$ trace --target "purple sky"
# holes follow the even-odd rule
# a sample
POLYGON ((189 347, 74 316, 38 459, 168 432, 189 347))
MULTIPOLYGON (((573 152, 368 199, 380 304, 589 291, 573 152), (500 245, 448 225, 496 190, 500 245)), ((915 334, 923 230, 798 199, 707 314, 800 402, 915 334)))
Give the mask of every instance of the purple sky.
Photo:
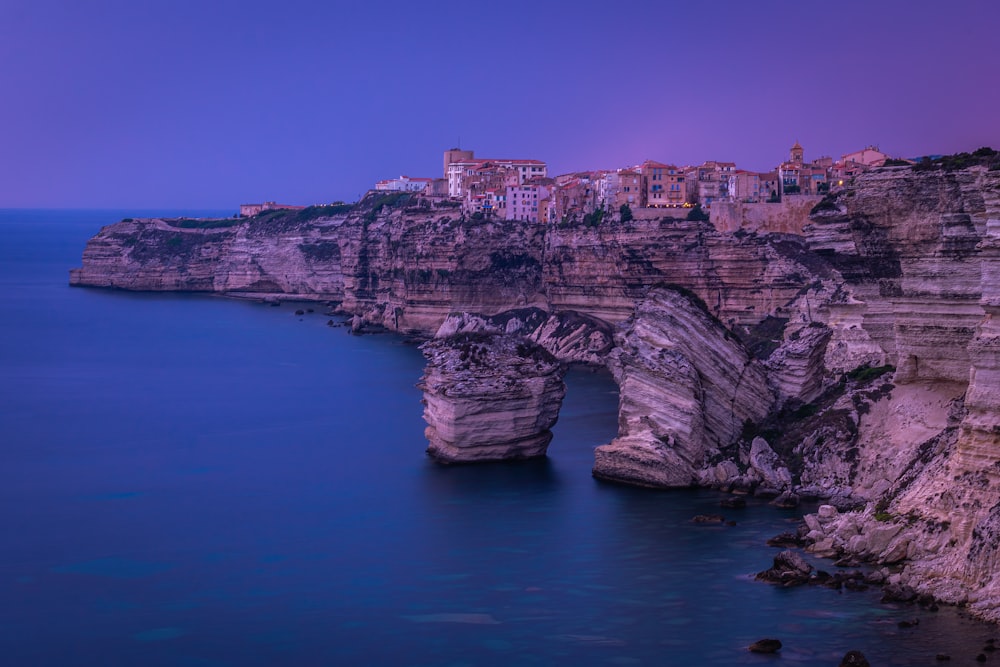
POLYGON ((840 154, 871 144, 900 156, 967 151, 987 144, 1000 149, 1000 53, 995 40, 1000 21, 1000 3, 990 0, 738 1, 533 2, 415 1, 254 2, 250 0, 90 1, 2 0, 0 15, 0 207, 224 207, 268 199, 300 204, 355 199, 380 178, 441 175, 442 151, 458 143, 482 156, 546 159, 551 173, 632 165, 648 158, 679 164, 728 159, 748 169, 768 169, 782 159, 797 138, 808 158, 840 154))

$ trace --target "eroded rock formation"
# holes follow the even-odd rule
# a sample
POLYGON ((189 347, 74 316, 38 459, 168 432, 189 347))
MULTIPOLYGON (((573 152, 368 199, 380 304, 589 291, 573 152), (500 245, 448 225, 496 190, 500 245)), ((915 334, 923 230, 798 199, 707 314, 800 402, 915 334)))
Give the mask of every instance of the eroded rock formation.
POLYGON ((526 337, 541 345, 562 362, 603 365, 614 344, 614 331, 611 325, 594 317, 571 311, 550 314, 538 308, 530 308, 507 311, 490 316, 473 313, 456 313, 449 316, 437 331, 435 337, 446 337, 455 333, 478 332, 516 334, 526 337))
POLYGON ((424 391, 424 418, 428 424, 425 434, 429 442, 428 453, 435 458, 447 463, 492 461, 543 456, 552 437, 551 428, 556 422, 565 392, 563 380, 564 366, 541 346, 521 336, 509 334, 460 333, 426 342, 421 348, 428 363, 419 387, 424 391))
MULTIPOLYGON (((427 336, 468 331, 520 332, 566 361, 607 361, 621 386, 620 436, 596 453, 595 475, 656 487, 702 483, 742 492, 784 492, 824 498, 841 511, 811 521, 812 549, 821 555, 852 554, 896 568, 893 581, 951 601, 967 600, 979 614, 1000 620, 1000 508, 1000 274, 1000 172, 977 167, 957 171, 887 168, 868 172, 816 206, 802 236, 718 232, 706 223, 664 219, 585 225, 551 226, 462 218, 449 202, 371 196, 351 211, 280 215, 201 228, 161 220, 124 222, 106 228, 87 244, 82 267, 71 274, 73 284, 149 290, 194 290, 332 300, 359 322, 427 336), (611 326, 620 327, 609 350, 611 326)), ((450 376, 447 342, 436 341, 442 364, 429 370, 423 384, 434 388, 432 444, 444 457, 473 455, 471 431, 446 433, 445 423, 469 412, 479 399, 461 400, 462 374, 450 376)), ((538 398, 531 414, 517 413, 535 429, 549 399, 538 398)), ((510 443, 493 443, 494 453, 518 450, 510 443)), ((536 433, 532 444, 521 452, 545 451, 536 433)), ((471 383, 487 387, 493 369, 471 383)), ((505 420, 478 419, 509 431, 505 420)))
POLYGON ((711 315, 694 294, 667 288, 654 289, 639 306, 608 360, 620 388, 619 437, 595 451, 594 475, 606 479, 656 487, 691 486, 708 458, 737 439, 746 420, 758 421, 768 414, 775 397, 766 380, 762 366, 752 358, 739 340, 711 315))

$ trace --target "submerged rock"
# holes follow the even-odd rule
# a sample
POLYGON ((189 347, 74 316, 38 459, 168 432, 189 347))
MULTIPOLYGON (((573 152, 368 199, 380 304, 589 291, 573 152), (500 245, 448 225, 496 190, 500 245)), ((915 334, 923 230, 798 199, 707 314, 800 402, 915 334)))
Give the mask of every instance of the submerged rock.
POLYGON ((840 663, 840 667, 870 667, 870 663, 861 651, 852 650, 845 654, 840 663))
POLYGON ((419 386, 424 392, 424 418, 428 425, 424 433, 429 441, 428 454, 444 462, 471 462, 526 458, 543 456, 552 437, 550 429, 556 422, 566 389, 563 382, 564 368, 550 353, 535 343, 520 336, 477 333, 466 333, 429 341, 420 348, 428 362, 419 386))
POLYGON ((757 641, 750 645, 747 649, 751 652, 767 654, 771 654, 775 653, 782 648, 781 640, 769 638, 765 638, 757 641))

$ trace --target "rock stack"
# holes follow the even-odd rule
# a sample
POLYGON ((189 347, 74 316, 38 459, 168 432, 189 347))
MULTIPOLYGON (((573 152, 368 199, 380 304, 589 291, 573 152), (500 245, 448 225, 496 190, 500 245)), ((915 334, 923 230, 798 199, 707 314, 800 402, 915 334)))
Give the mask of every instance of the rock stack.
POLYGON ((428 453, 438 460, 448 463, 493 461, 544 456, 552 435, 550 428, 556 423, 565 391, 564 366, 541 346, 521 336, 483 333, 463 333, 428 341, 421 348, 428 363, 419 386, 424 392, 424 418, 428 424, 425 434, 429 442, 428 453))

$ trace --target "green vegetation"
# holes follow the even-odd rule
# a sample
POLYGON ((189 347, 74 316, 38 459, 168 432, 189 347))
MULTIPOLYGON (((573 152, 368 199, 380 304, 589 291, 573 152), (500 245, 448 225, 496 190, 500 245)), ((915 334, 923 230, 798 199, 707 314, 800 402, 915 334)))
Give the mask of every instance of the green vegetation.
POLYGON ((770 195, 766 203, 780 203, 780 198, 778 194, 777 190, 771 190, 770 195))
POLYGON ((887 158, 883 164, 883 166, 889 167, 902 166, 911 166, 911 163, 905 160, 898 159, 892 158, 887 158))
POLYGON ((585 214, 583 218, 583 224, 588 227, 596 227, 600 225, 605 215, 605 211, 603 206, 591 213, 585 214))
POLYGON ((322 205, 310 206, 295 213, 295 218, 297 222, 302 222, 323 217, 329 217, 346 214, 350 212, 354 209, 354 205, 341 202, 336 202, 329 205, 322 205))
POLYGON ((887 373, 895 372, 895 367, 892 365, 886 365, 874 367, 864 365, 849 371, 846 375, 847 379, 862 384, 869 382, 887 373))
POLYGON ((874 517, 876 521, 883 522, 887 522, 892 521, 893 517, 891 513, 884 511, 874 512, 874 517))
POLYGON ((619 209, 620 218, 621 222, 627 222, 633 220, 633 213, 631 207, 626 203, 621 205, 619 209))
POLYGON ((413 197, 412 193, 404 192, 395 192, 382 195, 378 195, 373 198, 367 198, 361 202, 361 206, 372 206, 365 219, 366 222, 374 222, 377 218, 384 208, 393 208, 401 206, 407 202, 413 197))
POLYGON ((687 221, 701 221, 705 222, 709 221, 709 215, 702 209, 700 204, 695 204, 693 208, 688 213, 686 217, 687 221))
POLYGON ((167 224, 173 227, 187 229, 208 229, 225 228, 240 224, 240 220, 232 218, 218 219, 202 219, 178 218, 165 220, 167 224))
POLYGON ((789 318, 781 318, 769 315, 758 324, 746 330, 745 334, 737 330, 738 335, 746 348, 754 358, 763 360, 769 358, 774 351, 779 347, 782 341, 785 326, 789 318))
POLYGON ((961 153, 933 158, 924 157, 913 167, 914 171, 931 171, 935 170, 954 171, 976 166, 984 166, 993 171, 1000 171, 1000 152, 988 147, 982 147, 971 153, 961 153))
POLYGON ((808 403, 802 405, 793 411, 787 417, 796 421, 805 419, 816 415, 819 411, 819 406, 813 403, 808 403))
POLYGON ((800 194, 800 186, 796 185, 786 185, 782 188, 785 194, 800 194))
POLYGON ((835 197, 827 195, 810 210, 810 216, 822 212, 835 212, 839 210, 839 208, 836 203, 835 197))

